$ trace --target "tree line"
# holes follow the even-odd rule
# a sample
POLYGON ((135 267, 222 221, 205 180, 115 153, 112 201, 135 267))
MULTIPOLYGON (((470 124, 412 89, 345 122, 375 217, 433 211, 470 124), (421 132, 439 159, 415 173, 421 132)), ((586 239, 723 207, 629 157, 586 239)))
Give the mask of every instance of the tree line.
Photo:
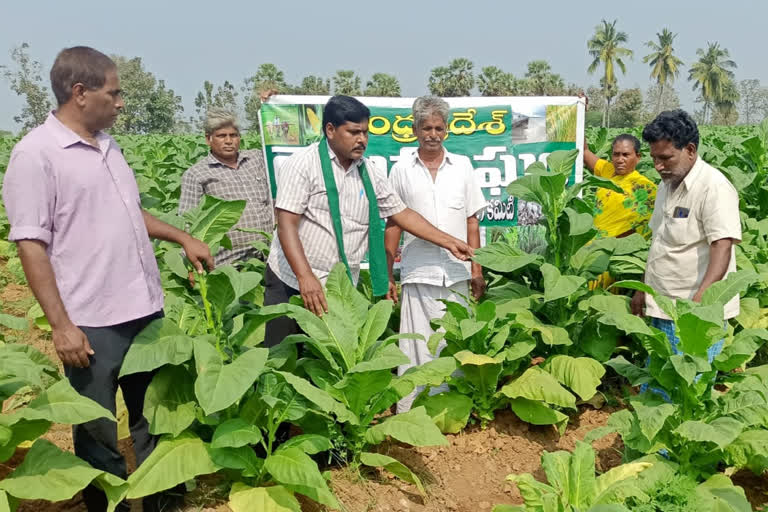
MULTIPOLYGON (((677 54, 674 45, 677 35, 665 28, 644 45, 649 49, 641 61, 649 66, 651 85, 645 90, 619 87, 619 76, 624 74, 635 53, 627 47, 629 35, 617 28, 617 21, 602 20, 587 43, 587 50, 592 60, 587 71, 598 76, 598 85, 584 87, 568 82, 544 60, 529 61, 524 74, 517 76, 496 66, 486 66, 476 71, 473 61, 459 57, 431 70, 426 89, 432 94, 445 97, 468 96, 477 93, 484 96, 539 96, 574 95, 585 90, 591 102, 586 125, 615 126, 633 126, 646 121, 661 111, 680 106, 675 84, 681 72, 687 72, 687 80, 697 96, 695 116, 701 124, 754 124, 768 117, 768 88, 755 79, 735 80, 737 65, 731 58, 728 50, 715 41, 696 51, 696 60, 687 65, 677 54)), ((272 63, 261 64, 239 87, 228 80, 218 84, 206 80, 194 100, 194 115, 185 115, 181 97, 145 67, 140 57, 112 56, 117 65, 126 106, 113 129, 114 133, 160 133, 200 131, 206 111, 213 106, 228 108, 243 115, 250 129, 257 129, 260 91, 271 89, 283 94, 376 96, 401 97, 401 86, 396 75, 378 72, 365 81, 353 70, 338 70, 331 78, 313 75, 303 77, 298 84, 288 84, 282 70, 272 63)), ((24 99, 24 106, 14 120, 25 131, 42 122, 52 107, 52 100, 47 83, 43 81, 40 63, 31 56, 29 44, 23 43, 11 51, 11 63, 0 66, 0 76, 4 77, 12 91, 24 99)))

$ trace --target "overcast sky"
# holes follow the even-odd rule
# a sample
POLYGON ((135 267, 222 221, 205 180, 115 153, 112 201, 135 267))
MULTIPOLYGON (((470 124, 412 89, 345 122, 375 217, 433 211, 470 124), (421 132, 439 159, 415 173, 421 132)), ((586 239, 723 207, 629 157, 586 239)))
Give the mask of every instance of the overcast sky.
MULTIPOLYGON (((337 69, 354 69, 366 81, 375 71, 397 75, 405 96, 424 94, 430 70, 459 56, 473 60, 477 73, 483 66, 495 65, 520 77, 531 59, 546 59, 567 81, 586 86, 598 83, 599 77, 587 75, 590 60, 585 44, 602 18, 618 20, 618 27, 629 34, 629 47, 636 53, 624 76, 619 76, 620 88, 649 86, 649 68, 641 59, 648 51, 644 44, 665 26, 678 34, 674 47, 686 65, 676 86, 684 107, 692 109, 694 97, 687 79, 687 67, 695 58, 696 49, 706 47, 707 41, 718 41, 738 64, 736 79, 758 78, 768 86, 768 39, 765 34, 768 4, 765 0, 697 1, 690 0, 602 1, 577 2, 551 1, 428 0, 336 1, 285 0, 281 2, 136 0, 112 4, 59 2, 52 0, 0 0, 0 63, 10 64, 10 50, 24 41, 30 44, 32 56, 42 63, 45 79, 58 50, 71 45, 87 44, 107 53, 141 57, 146 67, 184 98, 185 116, 194 114, 193 99, 205 79, 218 84, 228 79, 239 87, 264 62, 273 62, 284 72, 288 83, 298 83, 304 75, 315 74, 330 77, 337 69)), ((22 103, 0 78, 0 129, 17 130, 12 118, 19 113, 22 103)))

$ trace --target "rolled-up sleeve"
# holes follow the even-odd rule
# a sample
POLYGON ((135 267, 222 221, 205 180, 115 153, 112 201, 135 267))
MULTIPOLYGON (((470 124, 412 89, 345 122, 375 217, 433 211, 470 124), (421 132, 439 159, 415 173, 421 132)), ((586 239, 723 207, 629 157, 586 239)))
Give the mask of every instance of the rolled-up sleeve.
POLYGON ((370 161, 366 161, 366 165, 375 179, 375 189, 379 211, 379 215, 383 219, 390 217, 399 213, 406 209, 406 206, 394 188, 392 182, 387 178, 386 170, 382 170, 377 167, 370 161))
POLYGON ((740 242, 742 237, 738 193, 732 185, 724 179, 722 183, 713 183, 709 189, 705 199, 702 203, 702 223, 705 235, 709 244, 721 239, 729 238, 740 242))
POLYGON ((3 182, 3 200, 11 227, 8 239, 12 241, 26 240, 30 239, 41 241, 47 245, 51 243, 52 239, 55 198, 55 186, 50 167, 41 154, 25 151, 14 151, 11 156, 3 182))

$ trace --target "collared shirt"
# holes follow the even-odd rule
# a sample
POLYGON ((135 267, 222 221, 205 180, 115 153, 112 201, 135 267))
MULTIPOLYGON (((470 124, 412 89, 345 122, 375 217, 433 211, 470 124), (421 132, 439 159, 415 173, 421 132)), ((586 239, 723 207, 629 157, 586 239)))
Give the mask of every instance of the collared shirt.
POLYGON ((45 122, 27 134, 13 149, 3 184, 3 196, 11 227, 9 241, 38 240, 46 244, 61 299, 72 322, 78 326, 98 327, 109 326, 137 319, 159 311, 163 306, 163 296, 159 272, 144 220, 136 181, 116 142, 108 134, 100 133, 96 136, 98 147, 94 147, 64 125, 51 113, 45 122))
MULTIPOLYGON (((650 221, 653 237, 647 260, 645 282, 659 293, 667 297, 692 299, 703 279, 710 261, 710 245, 717 240, 730 238, 739 243, 742 235, 739 213, 739 201, 737 191, 723 174, 705 162, 699 157, 687 175, 674 191, 665 181, 659 185, 653 214, 650 221)), ((646 315, 657 318, 670 319, 661 310, 650 295, 646 295, 646 315)), ((725 319, 739 315, 739 297, 736 296, 724 306, 725 319)), ((733 247, 727 273, 736 271, 735 249, 733 247)))
POLYGON ((239 151, 236 170, 222 163, 211 153, 188 169, 182 176, 181 193, 179 204, 179 215, 198 206, 204 194, 227 200, 246 200, 246 206, 239 221, 227 235, 232 243, 232 250, 222 248, 215 256, 216 266, 262 256, 251 244, 257 240, 266 241, 265 237, 259 234, 240 231, 236 228, 249 228, 271 233, 274 228, 274 218, 269 183, 261 149, 239 151))
MULTIPOLYGON (((412 156, 402 158, 394 165, 389 178, 395 191, 403 200, 408 207, 422 215, 425 219, 439 229, 463 241, 467 242, 467 219, 485 208, 487 203, 469 158, 445 151, 434 181, 429 170, 419 157, 415 149, 412 156)), ((401 284, 416 283, 449 287, 458 282, 471 279, 470 262, 459 261, 449 251, 434 244, 418 238, 406 232, 401 257, 401 284)))
MULTIPOLYGON (((331 269, 340 261, 318 149, 318 142, 295 153, 287 159, 277 173, 277 196, 275 202, 276 208, 302 215, 298 229, 299 238, 312 271, 323 284, 331 269)), ((368 248, 369 214, 368 201, 358 169, 363 159, 355 161, 345 170, 329 146, 329 154, 338 191, 343 233, 343 240, 347 258, 354 280, 359 276, 360 263, 368 248)), ((403 211, 406 207, 392 188, 386 177, 386 170, 378 169, 370 159, 364 159, 377 198, 380 217, 384 219, 403 211)), ((272 242, 268 263, 273 272, 288 286, 298 289, 298 281, 286 258, 276 232, 272 242)))

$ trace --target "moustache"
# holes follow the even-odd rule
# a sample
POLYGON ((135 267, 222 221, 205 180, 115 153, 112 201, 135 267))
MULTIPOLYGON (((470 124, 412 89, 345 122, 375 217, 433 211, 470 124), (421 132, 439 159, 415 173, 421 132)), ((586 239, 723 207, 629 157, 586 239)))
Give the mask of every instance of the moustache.
POLYGON ((365 151, 366 147, 365 145, 354 146, 353 151, 361 150, 359 151, 365 151))

